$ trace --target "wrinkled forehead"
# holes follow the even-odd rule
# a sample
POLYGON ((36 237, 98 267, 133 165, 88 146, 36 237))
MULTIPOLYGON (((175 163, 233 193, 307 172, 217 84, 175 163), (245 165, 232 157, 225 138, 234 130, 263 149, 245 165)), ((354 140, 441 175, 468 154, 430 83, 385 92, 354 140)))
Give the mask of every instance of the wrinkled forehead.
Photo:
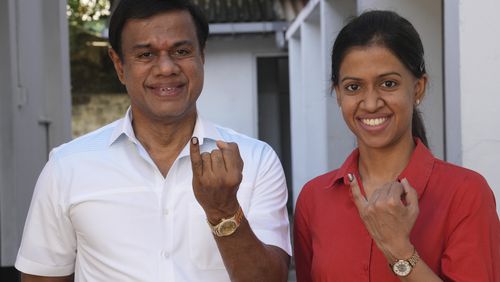
POLYGON ((197 40, 196 26, 189 12, 181 10, 175 10, 157 14, 147 18, 135 19, 129 19, 124 26, 121 39, 123 46, 140 42, 142 44, 152 43, 163 44, 168 41, 193 41, 193 44, 196 44, 197 40))

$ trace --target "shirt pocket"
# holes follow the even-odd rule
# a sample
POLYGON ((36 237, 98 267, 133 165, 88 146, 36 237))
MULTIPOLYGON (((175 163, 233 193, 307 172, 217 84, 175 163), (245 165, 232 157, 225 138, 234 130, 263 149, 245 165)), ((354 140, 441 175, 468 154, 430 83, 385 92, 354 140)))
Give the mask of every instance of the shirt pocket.
POLYGON ((194 265, 200 269, 204 270, 225 269, 223 261, 210 228, 207 222, 205 213, 199 204, 196 202, 190 204, 189 211, 189 255, 194 265))

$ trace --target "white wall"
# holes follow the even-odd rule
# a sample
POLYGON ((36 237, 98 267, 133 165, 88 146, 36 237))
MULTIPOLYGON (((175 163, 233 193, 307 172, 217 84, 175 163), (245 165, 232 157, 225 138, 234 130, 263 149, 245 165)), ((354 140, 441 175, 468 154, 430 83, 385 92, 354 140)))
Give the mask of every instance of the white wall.
POLYGON ((500 80, 500 18, 498 14, 500 10, 500 1, 495 0, 467 1, 461 0, 459 4, 459 40, 460 44, 459 55, 461 111, 462 165, 477 171, 484 176, 494 191, 497 201, 497 210, 500 214, 500 120, 499 116, 500 102, 500 88, 498 84, 500 80))
POLYGON ((256 57, 260 56, 279 55, 284 53, 276 47, 274 35, 257 35, 251 36, 247 35, 243 37, 218 37, 210 38, 206 46, 205 75, 205 82, 202 94, 198 101, 198 108, 202 116, 224 126, 228 127, 252 137, 258 137, 257 81, 256 57))

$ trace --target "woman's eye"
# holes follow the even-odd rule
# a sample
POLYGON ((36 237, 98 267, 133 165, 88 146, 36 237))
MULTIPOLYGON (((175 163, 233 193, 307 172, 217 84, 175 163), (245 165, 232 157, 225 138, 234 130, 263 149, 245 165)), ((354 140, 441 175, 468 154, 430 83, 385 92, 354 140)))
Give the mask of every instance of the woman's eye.
POLYGON ((385 81, 382 83, 382 87, 388 88, 392 88, 397 86, 397 83, 395 81, 387 80, 389 81, 385 81))
POLYGON ((359 90, 360 86, 356 84, 350 84, 346 86, 345 85, 345 89, 348 91, 353 92, 359 90))

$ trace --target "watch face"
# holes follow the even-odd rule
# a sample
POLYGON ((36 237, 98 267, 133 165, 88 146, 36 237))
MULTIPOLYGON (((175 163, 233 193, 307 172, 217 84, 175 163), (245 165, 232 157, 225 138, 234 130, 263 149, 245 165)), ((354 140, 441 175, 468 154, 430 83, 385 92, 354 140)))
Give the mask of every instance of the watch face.
POLYGON ((231 235, 236 229, 237 227, 237 223, 233 220, 228 220, 221 223, 218 229, 220 235, 221 234, 223 236, 231 235))
POLYGON ((399 276, 406 276, 411 272, 412 268, 412 267, 408 261, 403 260, 399 260, 394 264, 392 268, 394 273, 399 276))

